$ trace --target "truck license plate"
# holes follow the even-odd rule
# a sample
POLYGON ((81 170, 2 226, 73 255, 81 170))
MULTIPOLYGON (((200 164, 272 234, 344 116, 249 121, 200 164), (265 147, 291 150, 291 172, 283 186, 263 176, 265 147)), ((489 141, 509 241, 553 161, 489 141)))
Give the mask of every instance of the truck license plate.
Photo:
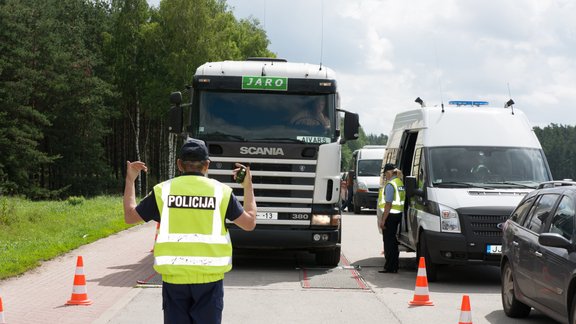
POLYGON ((486 249, 486 253, 489 254, 501 254, 502 252, 502 246, 500 245, 487 245, 486 249))
POLYGON ((278 218, 278 213, 276 212, 257 212, 257 219, 268 220, 277 220, 278 218))

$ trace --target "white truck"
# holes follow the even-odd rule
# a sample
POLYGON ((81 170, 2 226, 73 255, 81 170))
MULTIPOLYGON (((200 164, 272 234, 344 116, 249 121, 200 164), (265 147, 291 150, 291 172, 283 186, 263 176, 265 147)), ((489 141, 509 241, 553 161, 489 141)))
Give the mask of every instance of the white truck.
POLYGON ((354 213, 359 214, 362 208, 376 209, 377 205, 378 193, 380 182, 380 175, 384 151, 386 146, 380 145, 366 145, 359 149, 354 151, 352 155, 353 185, 353 197, 352 195, 354 213))
POLYGON ((209 176, 232 187, 235 195, 243 202, 242 187, 232 180, 232 170, 236 161, 250 165, 258 211, 255 232, 244 232, 231 223, 227 223, 234 248, 265 249, 288 249, 307 250, 315 253, 318 264, 333 266, 338 264, 341 252, 340 178, 341 143, 358 138, 358 114, 340 110, 335 73, 329 67, 302 63, 291 63, 281 59, 255 58, 243 61, 206 62, 196 70, 190 90, 190 104, 181 105, 182 95, 177 91, 170 96, 173 106, 170 113, 170 127, 172 132, 204 140, 207 144, 211 160, 209 176), (340 129, 341 115, 344 115, 344 130, 340 129))
POLYGON ((428 281, 436 281, 439 265, 476 264, 499 264, 501 253, 502 224, 525 194, 537 187, 538 183, 553 180, 541 146, 525 114, 519 109, 488 107, 487 102, 454 101, 448 107, 424 107, 400 113, 396 116, 388 141, 383 163, 394 162, 405 175, 406 200, 404 217, 398 237, 401 244, 425 258, 428 281))

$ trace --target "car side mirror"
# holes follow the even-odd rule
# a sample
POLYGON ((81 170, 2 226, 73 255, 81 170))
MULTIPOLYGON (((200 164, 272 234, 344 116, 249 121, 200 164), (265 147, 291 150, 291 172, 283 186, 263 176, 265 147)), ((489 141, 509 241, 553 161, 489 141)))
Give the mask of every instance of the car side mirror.
POLYGON ((552 247, 563 248, 569 251, 570 252, 574 250, 574 249, 571 242, 561 235, 556 233, 543 233, 539 235, 538 241, 540 245, 552 247))

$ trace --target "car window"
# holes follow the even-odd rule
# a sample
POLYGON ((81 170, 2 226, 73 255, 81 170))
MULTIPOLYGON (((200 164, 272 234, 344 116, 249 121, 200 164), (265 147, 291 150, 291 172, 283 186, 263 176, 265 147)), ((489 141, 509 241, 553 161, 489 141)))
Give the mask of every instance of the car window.
POLYGON ((558 198, 558 194, 545 194, 540 196, 532 209, 528 219, 527 220, 525 227, 536 233, 540 233, 542 227, 546 222, 555 203, 558 198))
POLYGON ((571 240, 574 228, 575 206, 575 201, 570 197, 564 196, 561 200, 552 219, 550 227, 549 232, 559 234, 566 238, 566 239, 571 240))
POLYGON ((513 221, 519 224, 522 224, 527 214, 535 199, 535 197, 531 197, 518 206, 511 215, 510 218, 513 221))

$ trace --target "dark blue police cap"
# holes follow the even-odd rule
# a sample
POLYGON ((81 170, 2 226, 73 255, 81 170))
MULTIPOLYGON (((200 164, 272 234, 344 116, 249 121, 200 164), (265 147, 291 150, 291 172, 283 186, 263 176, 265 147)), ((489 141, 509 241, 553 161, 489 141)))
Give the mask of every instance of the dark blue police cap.
POLYGON ((209 160, 208 150, 204 141, 196 139, 188 139, 183 145, 180 150, 180 159, 184 161, 200 161, 209 160))

